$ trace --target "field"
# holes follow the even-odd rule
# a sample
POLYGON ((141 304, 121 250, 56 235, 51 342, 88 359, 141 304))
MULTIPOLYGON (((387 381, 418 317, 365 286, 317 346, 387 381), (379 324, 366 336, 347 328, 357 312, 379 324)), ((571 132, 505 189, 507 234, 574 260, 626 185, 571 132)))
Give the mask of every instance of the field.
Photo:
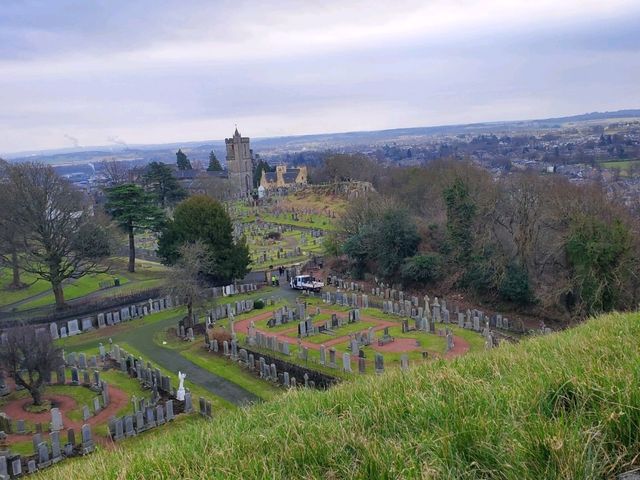
MULTIPOLYGON (((167 271, 166 267, 157 263, 140 260, 136 260, 136 272, 132 273, 127 271, 127 260, 122 257, 114 257, 104 266, 109 268, 106 273, 88 275, 77 279, 69 279, 63 286, 66 301, 72 301, 91 296, 95 298, 129 294, 142 291, 162 285, 167 271), (102 282, 113 285, 107 288, 100 287, 102 282), (113 286, 116 277, 119 281, 120 286, 113 286)), ((50 283, 40 280, 27 273, 22 273, 22 281, 31 285, 27 288, 15 291, 7 291, 6 286, 10 280, 8 269, 2 269, 0 279, 0 309, 8 311, 21 311, 52 306, 55 302, 50 283)))
POLYGON ((600 162, 601 167, 614 170, 618 170, 624 175, 631 175, 631 169, 637 169, 640 165, 640 159, 635 160, 613 161, 600 162))
POLYGON ((451 362, 438 361, 417 366, 406 372, 392 370, 381 376, 365 376, 323 392, 297 390, 265 404, 219 417, 213 422, 194 422, 166 432, 161 438, 113 451, 101 452, 82 461, 63 464, 45 472, 41 478, 53 479, 82 478, 355 478, 481 478, 522 479, 571 478, 590 479, 611 478, 636 466, 640 442, 640 355, 636 342, 640 334, 640 314, 615 314, 595 319, 574 329, 459 358, 451 362))

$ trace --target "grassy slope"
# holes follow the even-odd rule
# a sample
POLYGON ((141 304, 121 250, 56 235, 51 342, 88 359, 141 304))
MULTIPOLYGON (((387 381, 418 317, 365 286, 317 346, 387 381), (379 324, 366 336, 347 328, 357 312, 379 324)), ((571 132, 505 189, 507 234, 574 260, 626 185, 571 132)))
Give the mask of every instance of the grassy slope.
POLYGON ((217 417, 210 424, 204 421, 168 431, 163 437, 128 448, 99 453, 81 461, 46 470, 45 478, 461 478, 545 479, 550 478, 604 478, 625 470, 640 449, 640 351, 636 345, 640 334, 640 315, 608 315, 569 331, 461 358, 449 363, 439 361, 404 372, 394 370, 381 377, 368 376, 324 392, 301 391, 289 393, 271 402, 217 417))

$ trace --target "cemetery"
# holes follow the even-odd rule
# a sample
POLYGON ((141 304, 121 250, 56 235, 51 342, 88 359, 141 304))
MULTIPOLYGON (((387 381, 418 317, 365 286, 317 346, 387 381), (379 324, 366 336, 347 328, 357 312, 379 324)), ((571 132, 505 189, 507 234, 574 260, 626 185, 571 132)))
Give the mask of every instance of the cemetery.
MULTIPOLYGON (((4 459, 11 468, 10 473, 17 477, 21 473, 31 473, 45 468, 66 458, 92 453, 97 445, 108 445, 159 427, 173 421, 178 415, 195 412, 196 408, 192 391, 184 387, 185 375, 178 374, 179 385, 172 384, 172 379, 158 368, 113 343, 106 346, 99 342, 97 350, 63 353, 64 366, 51 373, 45 396, 49 408, 29 412, 31 399, 24 389, 17 387, 10 378, 2 381, 0 425, 0 463, 4 459), (76 442, 76 433, 82 437, 76 442)), ((199 397, 199 415, 212 418, 212 402, 204 397, 199 397)))

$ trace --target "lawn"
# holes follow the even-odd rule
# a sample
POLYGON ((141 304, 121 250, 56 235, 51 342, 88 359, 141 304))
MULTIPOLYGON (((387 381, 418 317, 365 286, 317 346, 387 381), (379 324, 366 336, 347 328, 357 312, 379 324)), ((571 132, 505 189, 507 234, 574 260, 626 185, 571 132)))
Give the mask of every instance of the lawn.
MULTIPOLYGON (((128 278, 118 275, 104 273, 102 274, 88 275, 65 283, 63 288, 66 302, 67 301, 83 297, 100 289, 99 282, 112 281, 116 278, 119 278, 121 285, 129 282, 128 278)), ((19 310, 26 310, 54 304, 56 301, 52 292, 46 295, 20 305, 19 310)))
POLYGON ((10 268, 0 268, 0 307, 6 306, 23 300, 51 289, 51 284, 39 279, 32 274, 21 272, 21 281, 29 286, 19 290, 8 290, 7 287, 12 281, 12 274, 10 268))

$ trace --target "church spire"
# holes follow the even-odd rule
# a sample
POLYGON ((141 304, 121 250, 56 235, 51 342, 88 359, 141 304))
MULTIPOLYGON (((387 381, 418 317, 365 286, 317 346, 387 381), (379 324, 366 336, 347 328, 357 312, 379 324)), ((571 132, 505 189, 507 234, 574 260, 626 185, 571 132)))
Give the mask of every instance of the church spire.
POLYGON ((235 128, 234 137, 239 137, 241 136, 237 128, 237 124, 236 123, 235 128))

